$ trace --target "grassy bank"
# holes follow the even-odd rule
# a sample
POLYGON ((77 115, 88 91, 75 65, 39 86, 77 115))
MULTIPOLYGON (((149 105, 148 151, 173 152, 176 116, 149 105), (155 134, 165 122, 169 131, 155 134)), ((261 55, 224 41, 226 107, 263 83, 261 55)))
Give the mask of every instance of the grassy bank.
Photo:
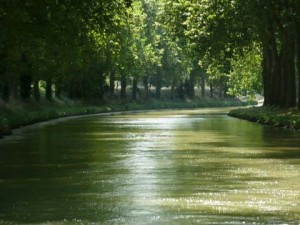
POLYGON ((171 109, 194 108, 217 107, 243 106, 249 104, 247 103, 232 99, 225 100, 209 99, 197 99, 193 100, 182 100, 170 101, 150 100, 146 102, 122 102, 116 101, 109 104, 97 105, 89 105, 78 102, 66 101, 59 101, 57 100, 51 103, 47 102, 33 103, 34 102, 8 104, 0 103, 0 136, 10 134, 12 129, 27 125, 58 118, 79 115, 93 114, 98 113, 123 111, 140 110, 163 109, 171 109))
POLYGON ((295 109, 283 109, 267 107, 255 107, 251 108, 241 109, 234 110, 229 113, 229 117, 230 116, 247 120, 259 123, 261 124, 274 126, 300 130, 300 111, 299 111, 295 109))

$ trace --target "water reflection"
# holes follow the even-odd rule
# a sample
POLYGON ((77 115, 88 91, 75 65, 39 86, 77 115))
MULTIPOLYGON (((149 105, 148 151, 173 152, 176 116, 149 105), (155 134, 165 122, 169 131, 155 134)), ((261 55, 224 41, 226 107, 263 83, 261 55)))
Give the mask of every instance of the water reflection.
POLYGON ((266 127, 216 114, 219 111, 196 110, 194 111, 173 111, 142 113, 128 115, 100 116, 80 118, 28 128, 0 142, 0 223, 35 224, 149 224, 292 224, 300 223, 300 184, 298 180, 300 173, 300 133, 266 127))

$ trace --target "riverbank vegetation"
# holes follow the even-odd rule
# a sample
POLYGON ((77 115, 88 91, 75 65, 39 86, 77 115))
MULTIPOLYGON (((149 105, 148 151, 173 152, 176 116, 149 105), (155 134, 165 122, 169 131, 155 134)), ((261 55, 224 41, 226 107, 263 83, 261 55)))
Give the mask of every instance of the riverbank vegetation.
POLYGON ((245 96, 253 99, 256 93, 263 94, 265 99, 265 106, 284 108, 300 107, 300 92, 296 80, 300 83, 300 32, 300 5, 299 1, 287 0, 254 1, 250 0, 222 1, 215 0, 211 1, 201 0, 193 1, 141 0, 117 0, 113 1, 93 0, 87 2, 69 1, 40 1, 0 0, 0 97, 5 105, 21 106, 33 101, 40 112, 44 107, 44 98, 50 106, 58 99, 61 103, 66 99, 82 102, 86 105, 95 105, 100 108, 107 103, 120 102, 145 102, 156 98, 158 104, 162 101, 193 99, 198 95, 203 99, 212 98, 227 99, 228 97, 245 96), (166 88, 169 92, 167 99, 163 93, 166 88), (201 88, 197 94, 195 87, 201 88))
POLYGON ((243 102, 237 99, 224 99, 220 100, 216 99, 207 99, 195 98, 192 100, 183 100, 179 99, 170 101, 153 99, 143 102, 132 101, 124 102, 115 101, 100 105, 93 105, 85 103, 68 100, 65 99, 64 101, 57 99, 50 103, 44 100, 37 104, 34 102, 24 102, 21 104, 6 104, 0 103, 0 135, 10 135, 12 129, 21 127, 27 125, 59 118, 72 116, 92 114, 128 111, 145 110, 167 109, 200 108, 220 107, 241 106, 249 105, 249 102, 243 102))
POLYGON ((242 109, 232 110, 229 114, 230 116, 244 119, 262 124, 273 126, 281 127, 300 130, 300 114, 298 110, 296 109, 286 109, 271 107, 254 107, 252 108, 242 109))

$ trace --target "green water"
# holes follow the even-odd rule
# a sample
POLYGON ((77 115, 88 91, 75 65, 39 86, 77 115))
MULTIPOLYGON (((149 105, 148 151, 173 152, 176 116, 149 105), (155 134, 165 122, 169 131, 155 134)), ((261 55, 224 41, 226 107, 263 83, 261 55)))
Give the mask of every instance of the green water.
POLYGON ((29 127, 15 131, 13 136, 0 140, 0 224, 124 224, 133 225, 158 224, 300 224, 300 133, 281 129, 266 127, 232 118, 222 114, 225 110, 215 109, 209 110, 152 112, 104 116, 95 116, 54 121, 29 127))

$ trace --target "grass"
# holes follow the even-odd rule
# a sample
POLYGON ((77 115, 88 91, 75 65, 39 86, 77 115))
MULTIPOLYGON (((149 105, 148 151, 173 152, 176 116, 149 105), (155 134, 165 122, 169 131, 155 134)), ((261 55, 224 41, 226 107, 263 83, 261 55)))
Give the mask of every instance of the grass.
POLYGON ((172 109, 195 108, 221 107, 242 106, 249 104, 233 99, 202 99, 199 98, 191 100, 156 100, 152 99, 145 102, 138 102, 132 101, 126 102, 114 101, 108 104, 98 105, 88 105, 80 102, 76 102, 68 100, 60 101, 62 100, 56 100, 51 103, 42 100, 40 103, 28 102, 27 103, 19 102, 12 104, 5 104, 0 102, 0 135, 10 135, 12 129, 27 125, 63 117, 109 112, 128 111, 142 110, 161 109, 172 109))
POLYGON ((229 112, 229 116, 230 116, 247 120, 259 123, 261 124, 274 126, 300 130, 300 111, 296 109, 283 109, 271 107, 254 107, 250 108, 233 110, 229 112))
POLYGON ((64 117, 76 115, 80 115, 89 114, 107 111, 105 107, 86 106, 79 104, 71 104, 63 105, 55 103, 52 104, 48 103, 34 104, 28 103, 18 104, 14 104, 6 105, 1 104, 0 109, 0 135, 10 134, 12 129, 35 123, 49 120, 64 117))

